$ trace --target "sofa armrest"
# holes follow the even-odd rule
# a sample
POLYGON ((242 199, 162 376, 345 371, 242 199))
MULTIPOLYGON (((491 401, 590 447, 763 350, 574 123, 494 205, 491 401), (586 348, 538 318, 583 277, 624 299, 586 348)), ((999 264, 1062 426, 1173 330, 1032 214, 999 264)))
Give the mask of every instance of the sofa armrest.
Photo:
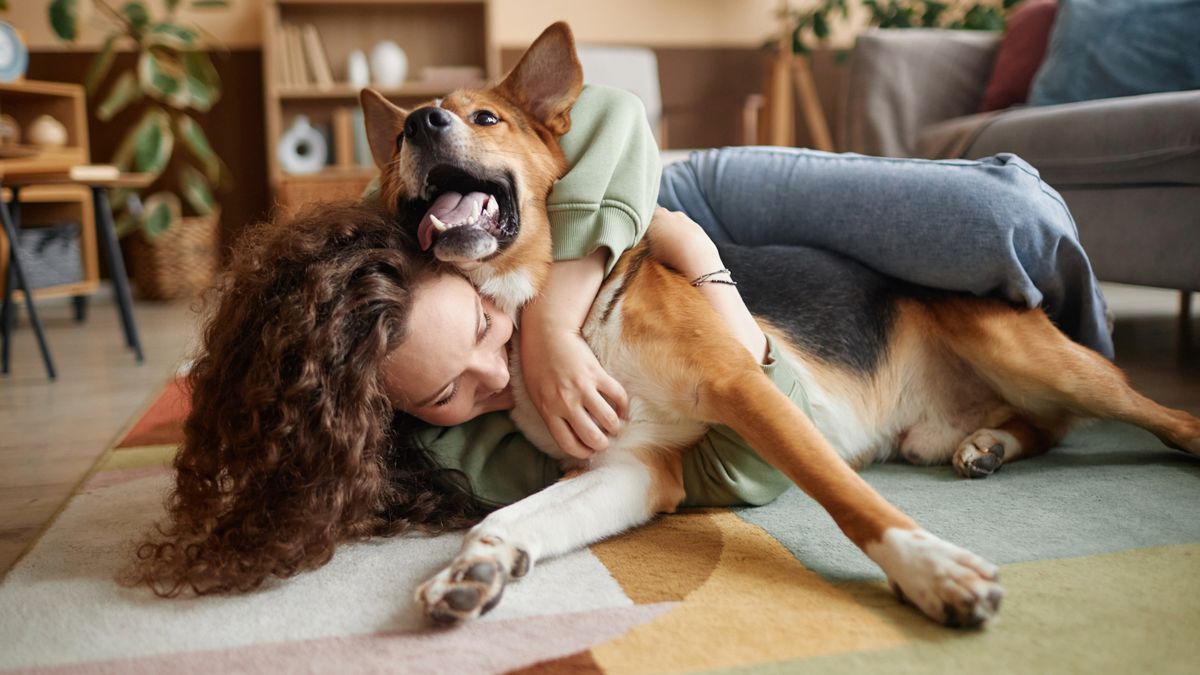
POLYGON ((866 154, 899 157, 915 156, 918 135, 928 125, 976 112, 988 80, 1000 38, 999 33, 929 29, 885 29, 865 32, 858 37, 853 51, 840 145, 844 150, 866 154))

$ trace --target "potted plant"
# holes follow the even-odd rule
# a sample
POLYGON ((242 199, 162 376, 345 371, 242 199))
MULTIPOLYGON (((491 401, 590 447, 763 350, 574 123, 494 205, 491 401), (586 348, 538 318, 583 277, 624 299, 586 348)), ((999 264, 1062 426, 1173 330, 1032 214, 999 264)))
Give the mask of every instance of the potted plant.
MULTIPOLYGON (((170 299, 190 296, 207 286, 216 270, 219 208, 213 193, 228 172, 191 113, 209 111, 222 94, 219 77, 207 49, 215 43, 200 27, 181 22, 176 13, 185 4, 190 8, 227 8, 229 0, 164 0, 165 12, 156 18, 143 0, 131 0, 117 7, 104 0, 88 0, 106 32, 103 44, 87 70, 84 83, 90 97, 99 97, 95 115, 106 123, 126 109, 141 111, 124 135, 112 160, 121 170, 148 173, 157 178, 142 191, 116 190, 112 197, 118 234, 126 237, 131 273, 141 294, 151 299, 170 299), (113 68, 118 50, 129 48, 137 59, 130 68, 113 68)), ((74 43, 79 35, 81 0, 51 0, 47 15, 54 33, 65 42, 74 43)))
POLYGON ((832 24, 838 20, 850 22, 854 3, 866 9, 865 17, 860 11, 853 11, 856 25, 884 28, 907 28, 914 27, 1000 31, 1004 29, 1007 14, 1022 0, 863 0, 855 3, 850 0, 818 0, 802 10, 790 12, 792 31, 792 52, 799 54, 809 54, 815 45, 825 42, 830 36, 832 24))

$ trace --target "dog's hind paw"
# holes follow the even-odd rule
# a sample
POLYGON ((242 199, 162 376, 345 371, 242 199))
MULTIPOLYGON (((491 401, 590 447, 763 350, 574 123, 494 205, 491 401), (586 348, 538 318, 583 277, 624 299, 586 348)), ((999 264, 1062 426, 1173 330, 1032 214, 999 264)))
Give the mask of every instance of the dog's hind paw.
POLYGON ((884 570, 895 593, 900 600, 916 607, 932 619, 948 627, 975 628, 985 625, 998 611, 1004 593, 998 582, 998 570, 995 565, 970 552, 948 543, 922 530, 890 529, 880 542, 869 547, 867 552, 884 570))
POLYGON ((983 478, 989 476, 1001 467, 1006 456, 1013 456, 1019 451, 1017 438, 1006 432, 990 429, 980 429, 967 437, 957 449, 952 458, 952 464, 959 475, 966 478, 983 478))

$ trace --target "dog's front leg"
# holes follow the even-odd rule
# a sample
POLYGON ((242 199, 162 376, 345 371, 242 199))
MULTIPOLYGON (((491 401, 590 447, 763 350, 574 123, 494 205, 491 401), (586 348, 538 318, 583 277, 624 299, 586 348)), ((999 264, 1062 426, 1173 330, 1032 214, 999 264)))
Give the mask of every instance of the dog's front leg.
POLYGON ((628 453, 615 452, 603 455, 589 469, 489 515, 466 535, 460 552, 450 565, 419 587, 415 597, 429 617, 444 623, 460 623, 477 617, 496 607, 509 580, 525 575, 538 560, 566 553, 643 523, 660 510, 671 510, 683 498, 681 478, 664 462, 644 463, 628 453))

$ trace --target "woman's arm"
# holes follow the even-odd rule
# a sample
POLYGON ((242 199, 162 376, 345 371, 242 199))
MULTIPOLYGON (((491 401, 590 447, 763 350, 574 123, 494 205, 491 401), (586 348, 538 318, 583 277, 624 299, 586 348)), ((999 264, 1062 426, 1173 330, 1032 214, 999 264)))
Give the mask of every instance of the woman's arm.
POLYGON ((685 214, 657 208, 648 234, 655 257, 680 272, 686 279, 693 280, 711 274, 710 280, 697 287, 718 313, 726 326, 760 363, 765 363, 767 358, 767 340, 757 321, 749 311, 735 285, 724 283, 732 280, 728 273, 713 274, 725 268, 717 248, 701 227, 685 214))
POLYGON ((605 373, 579 332, 603 280, 621 254, 641 240, 655 207, 660 170, 658 150, 639 99, 629 92, 608 87, 586 86, 572 110, 572 128, 559 141, 570 170, 553 188, 547 203, 556 262, 544 292, 523 309, 520 336, 523 374, 529 394, 559 446, 567 453, 581 459, 608 446, 607 436, 617 433, 627 404, 624 389, 605 373))

